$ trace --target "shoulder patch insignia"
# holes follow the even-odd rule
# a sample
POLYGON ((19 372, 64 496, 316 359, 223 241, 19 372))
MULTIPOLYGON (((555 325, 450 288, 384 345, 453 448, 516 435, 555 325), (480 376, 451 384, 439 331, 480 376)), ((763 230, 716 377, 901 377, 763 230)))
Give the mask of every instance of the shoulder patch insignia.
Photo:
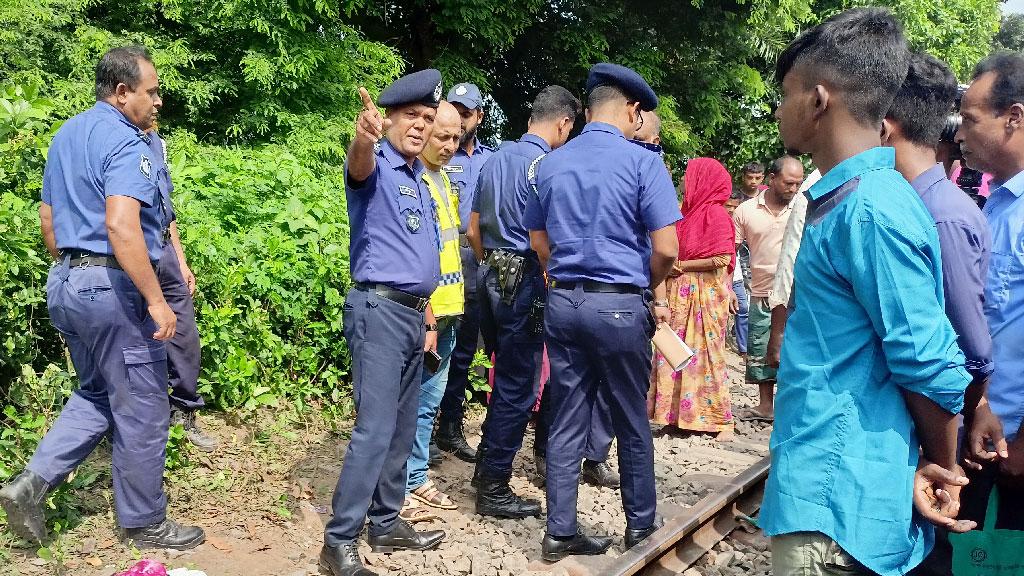
POLYGON ((142 154, 140 162, 140 171, 147 179, 151 179, 152 169, 152 164, 150 160, 146 155, 142 154))
POLYGON ((457 165, 446 165, 442 167, 442 170, 449 173, 464 173, 464 167, 456 164, 457 165))
POLYGON ((399 189, 399 195, 407 196, 415 198, 419 197, 417 191, 409 187, 400 184, 399 189))
POLYGON ((528 183, 535 194, 539 194, 537 186, 537 169, 541 161, 547 154, 542 154, 532 161, 528 168, 527 175, 528 183))

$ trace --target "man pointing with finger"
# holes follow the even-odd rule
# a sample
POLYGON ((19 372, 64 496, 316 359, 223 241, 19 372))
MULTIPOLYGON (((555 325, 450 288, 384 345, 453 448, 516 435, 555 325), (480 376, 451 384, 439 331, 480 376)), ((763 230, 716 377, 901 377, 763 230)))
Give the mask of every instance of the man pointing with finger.
POLYGON ((335 576, 366 576, 376 574, 362 566, 356 540, 368 518, 368 540, 374 552, 432 549, 446 537, 443 531, 417 532, 399 516, 406 490, 407 464, 416 431, 420 381, 424 350, 437 348, 437 326, 428 302, 440 279, 439 239, 431 194, 421 178, 424 167, 418 157, 430 137, 442 90, 441 73, 430 68, 397 79, 381 93, 377 101, 387 112, 382 116, 364 88, 359 88, 364 108, 356 122, 356 135, 349 148, 346 164, 346 197, 351 228, 350 257, 353 285, 347 295, 343 312, 344 330, 352 361, 356 421, 332 503, 333 517, 327 525, 319 563, 335 576))

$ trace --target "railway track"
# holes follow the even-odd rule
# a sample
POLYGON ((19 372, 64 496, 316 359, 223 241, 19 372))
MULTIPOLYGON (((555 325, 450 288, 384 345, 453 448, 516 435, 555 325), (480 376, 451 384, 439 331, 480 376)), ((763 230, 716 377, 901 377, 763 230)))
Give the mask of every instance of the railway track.
POLYGON ((665 521, 665 525, 637 546, 616 557, 577 557, 561 562, 570 576, 667 576, 680 574, 692 566, 715 545, 725 539, 736 529, 756 530, 750 520, 759 510, 769 469, 770 457, 764 456, 732 478, 723 478, 721 484, 691 507, 683 509, 665 521))

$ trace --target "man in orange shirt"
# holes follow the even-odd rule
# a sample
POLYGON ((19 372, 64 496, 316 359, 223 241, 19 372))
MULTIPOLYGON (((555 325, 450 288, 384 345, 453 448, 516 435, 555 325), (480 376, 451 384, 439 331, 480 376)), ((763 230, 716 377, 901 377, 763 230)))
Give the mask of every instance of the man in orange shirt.
POLYGON ((765 362, 771 323, 771 311, 768 303, 782 246, 783 236, 794 198, 804 178, 804 170, 800 161, 791 156, 783 156, 772 163, 768 172, 768 188, 740 205, 734 213, 737 245, 746 242, 750 252, 750 266, 751 274, 748 331, 746 381, 759 387, 759 403, 756 407, 739 412, 738 418, 771 421, 774 417, 773 401, 776 370, 765 362))

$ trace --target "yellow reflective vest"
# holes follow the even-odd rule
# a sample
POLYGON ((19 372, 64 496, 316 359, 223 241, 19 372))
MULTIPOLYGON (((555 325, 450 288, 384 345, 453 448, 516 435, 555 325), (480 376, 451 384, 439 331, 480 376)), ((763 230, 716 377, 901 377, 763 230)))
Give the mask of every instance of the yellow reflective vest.
POLYGON ((459 235, 460 222, 458 208, 458 197, 453 191, 449 176, 443 171, 438 171, 444 186, 444 193, 438 189, 430 175, 425 170, 421 177, 428 187, 436 209, 436 217, 440 242, 440 282, 430 298, 432 311, 436 317, 460 315, 464 313, 464 284, 461 263, 459 235))

